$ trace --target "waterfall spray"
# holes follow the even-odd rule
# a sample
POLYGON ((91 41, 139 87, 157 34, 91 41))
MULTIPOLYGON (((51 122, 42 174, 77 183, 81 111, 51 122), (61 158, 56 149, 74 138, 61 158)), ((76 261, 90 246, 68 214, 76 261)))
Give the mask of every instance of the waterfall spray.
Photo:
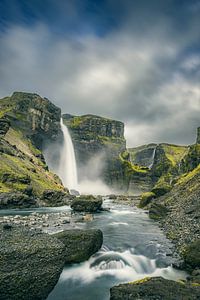
POLYGON ((58 173, 62 180, 64 186, 68 188, 69 190, 73 189, 78 190, 78 186, 77 171, 75 154, 73 145, 71 137, 67 127, 63 124, 63 119, 61 118, 60 124, 64 139, 63 145, 60 156, 60 160, 58 173))

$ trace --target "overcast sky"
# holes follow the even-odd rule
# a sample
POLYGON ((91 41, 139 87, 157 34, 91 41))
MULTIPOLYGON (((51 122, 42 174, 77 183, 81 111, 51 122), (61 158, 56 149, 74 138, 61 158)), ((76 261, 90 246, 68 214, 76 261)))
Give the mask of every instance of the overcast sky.
POLYGON ((106 0, 4 0, 0 0, 0 98, 9 95, 14 91, 35 92, 49 99, 62 108, 63 113, 80 114, 91 113, 124 121, 128 146, 135 146, 151 142, 163 142, 189 144, 195 141, 196 128, 200 123, 200 0, 106 0))

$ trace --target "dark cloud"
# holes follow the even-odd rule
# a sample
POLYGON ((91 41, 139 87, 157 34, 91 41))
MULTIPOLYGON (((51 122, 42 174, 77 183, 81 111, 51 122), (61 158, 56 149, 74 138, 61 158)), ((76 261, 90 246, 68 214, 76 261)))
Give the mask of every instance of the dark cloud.
POLYGON ((10 94, 15 90, 23 90, 35 92, 47 97, 62 108, 63 112, 78 114, 92 113, 122 120, 126 123, 126 134, 128 138, 128 145, 135 145, 150 142, 156 142, 193 143, 195 135, 195 128, 199 126, 200 98, 200 52, 198 42, 200 38, 198 12, 198 1, 174 1, 170 0, 162 1, 133 1, 116 1, 111 0, 105 1, 21 1, 20 7, 15 0, 11 16, 5 14, 0 37, 0 97, 10 94), (46 13, 39 5, 49 4, 46 13), (31 13, 33 21, 25 21, 31 13), (23 21, 18 23, 16 16, 23 21), (50 20, 54 24, 53 29, 50 20))

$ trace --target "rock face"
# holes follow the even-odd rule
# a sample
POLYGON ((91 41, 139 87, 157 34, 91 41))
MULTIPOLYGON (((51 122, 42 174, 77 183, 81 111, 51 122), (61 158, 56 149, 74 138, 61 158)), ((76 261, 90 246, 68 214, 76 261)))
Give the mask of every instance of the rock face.
POLYGON ((54 237, 43 233, 35 233, 23 227, 12 227, 7 225, 0 227, 0 276, 0 299, 5 300, 14 300, 18 299, 27 300, 45 300, 57 282, 65 262, 65 246, 58 240, 54 237))
POLYGON ((88 259, 92 255, 98 251, 101 247, 103 242, 103 235, 101 231, 101 230, 94 229, 88 230, 81 230, 76 229, 72 230, 68 230, 61 232, 55 234, 54 237, 55 236, 64 244, 66 248, 65 251, 65 262, 68 263, 77 263, 82 262, 88 259))
POLYGON ((42 151, 43 143, 46 140, 55 140, 61 134, 60 125, 60 119, 61 113, 60 109, 55 106, 46 98, 42 98, 36 94, 14 92, 11 97, 0 99, 0 208, 29 207, 35 205, 37 201, 42 195, 44 191, 52 189, 58 191, 64 191, 64 188, 59 178, 48 170, 42 151))
POLYGON ((29 138, 33 141, 37 148, 42 149, 42 147, 44 140, 55 140, 60 133, 60 126, 61 110, 53 104, 46 98, 43 98, 36 94, 19 92, 14 92, 12 96, 6 99, 8 107, 4 106, 6 116, 9 118, 12 127, 16 128, 20 128, 27 135, 25 136, 29 138))
POLYGON ((103 202, 101 197, 94 198, 93 196, 80 196, 80 197, 73 200, 71 204, 71 207, 74 211, 79 212, 89 212, 93 213, 97 212, 101 210, 102 204, 103 202))
POLYGON ((123 173, 121 161, 119 159, 119 154, 126 149, 126 142, 124 136, 124 124, 121 122, 93 115, 75 116, 67 114, 63 115, 64 123, 66 124, 70 131, 75 148, 76 156, 79 167, 80 177, 86 177, 93 180, 95 176, 101 175, 102 179, 104 179, 106 183, 112 185, 121 184, 123 181, 123 173), (101 170, 100 174, 95 174, 94 165, 98 165, 98 171, 101 170), (85 168, 86 164, 89 167, 85 168))
POLYGON ((162 197, 155 199, 152 203, 150 209, 150 217, 160 219, 160 224, 164 229, 167 235, 176 245, 178 250, 182 257, 186 259, 188 265, 190 264, 192 268, 196 267, 199 268, 198 264, 195 267, 195 262, 192 262, 192 257, 194 257, 194 254, 190 256, 190 249, 194 252, 194 248, 192 247, 193 243, 197 243, 200 238, 200 229, 199 225, 200 211, 200 165, 192 171, 188 173, 181 176, 171 191, 162 197), (187 252, 187 258, 185 257, 187 252))
POLYGON ((144 145, 134 148, 129 148, 127 149, 130 154, 130 159, 132 163, 142 166, 149 167, 152 165, 154 157, 154 152, 157 145, 153 143, 152 144, 144 145))
POLYGON ((31 195, 28 195, 24 193, 17 192, 13 193, 12 192, 9 192, 5 193, 0 193, 0 209, 5 209, 18 208, 23 208, 36 207, 37 205, 37 203, 36 198, 31 195))
POLYGON ((196 143, 199 144, 200 144, 200 127, 198 127, 197 130, 197 136, 196 143))
POLYGON ((199 299, 200 291, 200 286, 195 286, 188 284, 173 281, 164 279, 160 277, 155 278, 146 278, 130 283, 126 284, 122 284, 118 286, 111 288, 111 295, 110 300, 134 300, 138 299, 143 300, 181 300, 179 299, 195 300, 199 299))

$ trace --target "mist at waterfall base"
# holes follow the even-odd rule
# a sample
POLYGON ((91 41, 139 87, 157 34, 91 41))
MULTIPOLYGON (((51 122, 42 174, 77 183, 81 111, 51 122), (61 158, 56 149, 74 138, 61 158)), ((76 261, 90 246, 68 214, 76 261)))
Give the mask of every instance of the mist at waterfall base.
POLYGON ((61 118, 60 124, 63 137, 62 141, 58 141, 52 142, 45 146, 43 150, 44 156, 47 163, 50 169, 61 178, 63 185, 70 190, 77 190, 81 194, 106 195, 115 193, 115 191, 106 185, 103 181, 101 177, 104 167, 105 155, 106 154, 102 152, 94 155, 87 161, 83 164, 77 166, 76 158, 74 148, 70 134, 68 130, 67 126, 65 126, 61 118))
POLYGON ((182 271, 174 269, 171 265, 175 262, 171 255, 173 251, 173 246, 166 238, 162 232, 153 221, 149 219, 147 214, 143 211, 135 207, 128 207, 113 203, 107 199, 104 202, 104 207, 110 209, 110 211, 105 211, 100 214, 96 214, 94 220, 88 223, 79 224, 79 228, 85 229, 98 228, 102 230, 104 238, 103 246, 99 251, 88 260, 82 263, 65 267, 56 286, 47 299, 50 300, 109 300, 109 291, 111 287, 118 284, 137 280, 146 277, 154 277, 161 276, 167 279, 173 280, 186 279, 186 273, 182 271))
POLYGON ((106 185, 101 178, 102 178, 102 174, 105 167, 104 163, 106 159, 105 158, 105 153, 101 152, 93 156, 87 161, 85 165, 80 165, 79 170, 80 181, 78 185, 79 189, 80 190, 82 194, 87 194, 87 193, 95 195, 106 195, 115 193, 115 191, 106 185))

